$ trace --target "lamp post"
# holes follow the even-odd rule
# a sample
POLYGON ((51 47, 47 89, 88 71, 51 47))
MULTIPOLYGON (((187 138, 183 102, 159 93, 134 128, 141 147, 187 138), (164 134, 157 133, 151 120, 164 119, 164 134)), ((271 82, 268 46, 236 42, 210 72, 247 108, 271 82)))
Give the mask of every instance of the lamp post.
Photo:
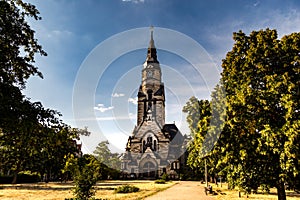
POLYGON ((205 163, 205 179, 206 187, 208 187, 208 183, 207 170, 207 162, 206 157, 204 157, 205 163))

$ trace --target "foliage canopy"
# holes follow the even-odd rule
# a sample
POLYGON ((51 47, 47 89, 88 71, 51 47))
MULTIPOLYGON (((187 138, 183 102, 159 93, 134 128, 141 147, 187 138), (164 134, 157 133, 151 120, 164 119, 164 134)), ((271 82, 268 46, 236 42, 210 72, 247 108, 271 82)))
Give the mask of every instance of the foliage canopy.
MULTIPOLYGON (((295 184, 297 177, 299 178, 300 163, 300 134, 299 129, 300 123, 299 116, 300 54, 300 33, 293 33, 278 40, 276 30, 265 29, 267 30, 254 31, 247 35, 241 31, 233 34, 234 44, 232 49, 226 56, 222 63, 223 69, 221 83, 212 94, 211 106, 213 101, 218 100, 214 105, 219 114, 219 119, 225 122, 219 139, 213 150, 208 155, 211 165, 211 172, 225 174, 232 187, 236 186, 248 193, 262 185, 269 187, 273 186, 277 187, 279 200, 286 200, 285 194, 284 183, 295 184), (218 98, 220 91, 226 91, 226 99, 218 98), (226 110, 220 106, 226 105, 226 110)), ((203 139, 210 132, 216 132, 216 127, 212 126, 209 120, 211 116, 210 111, 214 117, 218 115, 209 109, 208 102, 206 108, 199 106, 204 100, 191 99, 184 109, 188 114, 187 119, 189 123, 194 140, 190 148, 191 164, 194 160, 197 166, 202 165, 202 159, 198 154, 203 146, 203 139)))

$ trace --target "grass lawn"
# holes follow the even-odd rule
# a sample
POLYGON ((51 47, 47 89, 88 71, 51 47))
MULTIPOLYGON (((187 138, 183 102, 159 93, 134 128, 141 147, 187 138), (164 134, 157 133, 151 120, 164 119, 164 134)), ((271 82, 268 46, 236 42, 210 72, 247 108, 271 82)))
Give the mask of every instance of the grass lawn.
MULTIPOLYGON (((217 187, 215 184, 211 184, 213 188, 213 192, 214 191, 218 194, 216 195, 211 195, 213 196, 218 200, 247 200, 251 199, 260 200, 277 200, 277 192, 276 188, 271 188, 270 193, 271 194, 264 193, 260 190, 258 190, 258 194, 252 194, 248 195, 248 199, 247 196, 243 193, 241 193, 241 198, 239 198, 238 191, 239 190, 228 190, 227 187, 229 185, 223 183, 221 188, 220 183, 217 187)), ((293 191, 286 191, 287 196, 287 200, 300 200, 300 194, 298 194, 293 191)), ((206 185, 204 184, 200 184, 204 187, 206 185)))
MULTIPOLYGON (((35 184, 20 184, 12 185, 10 184, 0 185, 0 199, 3 200, 13 199, 16 200, 62 200, 73 197, 72 191, 73 185, 72 183, 39 183, 35 184)), ((177 182, 168 182, 165 184, 155 184, 154 181, 135 180, 133 181, 105 181, 97 183, 97 187, 96 198, 110 199, 123 200, 138 199, 142 199, 153 194, 173 186, 177 182), (140 191, 135 193, 121 194, 115 194, 113 190, 117 187, 126 184, 133 185, 140 188, 140 191)))

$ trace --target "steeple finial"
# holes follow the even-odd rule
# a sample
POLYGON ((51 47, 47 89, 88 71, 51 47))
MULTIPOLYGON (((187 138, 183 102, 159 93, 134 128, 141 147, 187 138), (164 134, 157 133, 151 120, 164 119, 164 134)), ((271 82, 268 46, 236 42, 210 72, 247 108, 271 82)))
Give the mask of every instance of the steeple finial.
POLYGON ((151 36, 149 44, 149 48, 155 48, 153 37, 154 26, 151 25, 150 28, 151 36))

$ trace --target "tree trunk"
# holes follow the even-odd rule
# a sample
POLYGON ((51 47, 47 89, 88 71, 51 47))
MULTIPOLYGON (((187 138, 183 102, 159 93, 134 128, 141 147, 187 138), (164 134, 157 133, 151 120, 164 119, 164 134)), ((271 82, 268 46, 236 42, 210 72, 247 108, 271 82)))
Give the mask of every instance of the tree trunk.
POLYGON ((13 173, 13 177, 12 184, 16 184, 17 182, 18 171, 16 171, 13 173))
POLYGON ((284 182, 281 180, 280 179, 277 185, 278 200, 286 200, 286 195, 285 191, 284 182))

